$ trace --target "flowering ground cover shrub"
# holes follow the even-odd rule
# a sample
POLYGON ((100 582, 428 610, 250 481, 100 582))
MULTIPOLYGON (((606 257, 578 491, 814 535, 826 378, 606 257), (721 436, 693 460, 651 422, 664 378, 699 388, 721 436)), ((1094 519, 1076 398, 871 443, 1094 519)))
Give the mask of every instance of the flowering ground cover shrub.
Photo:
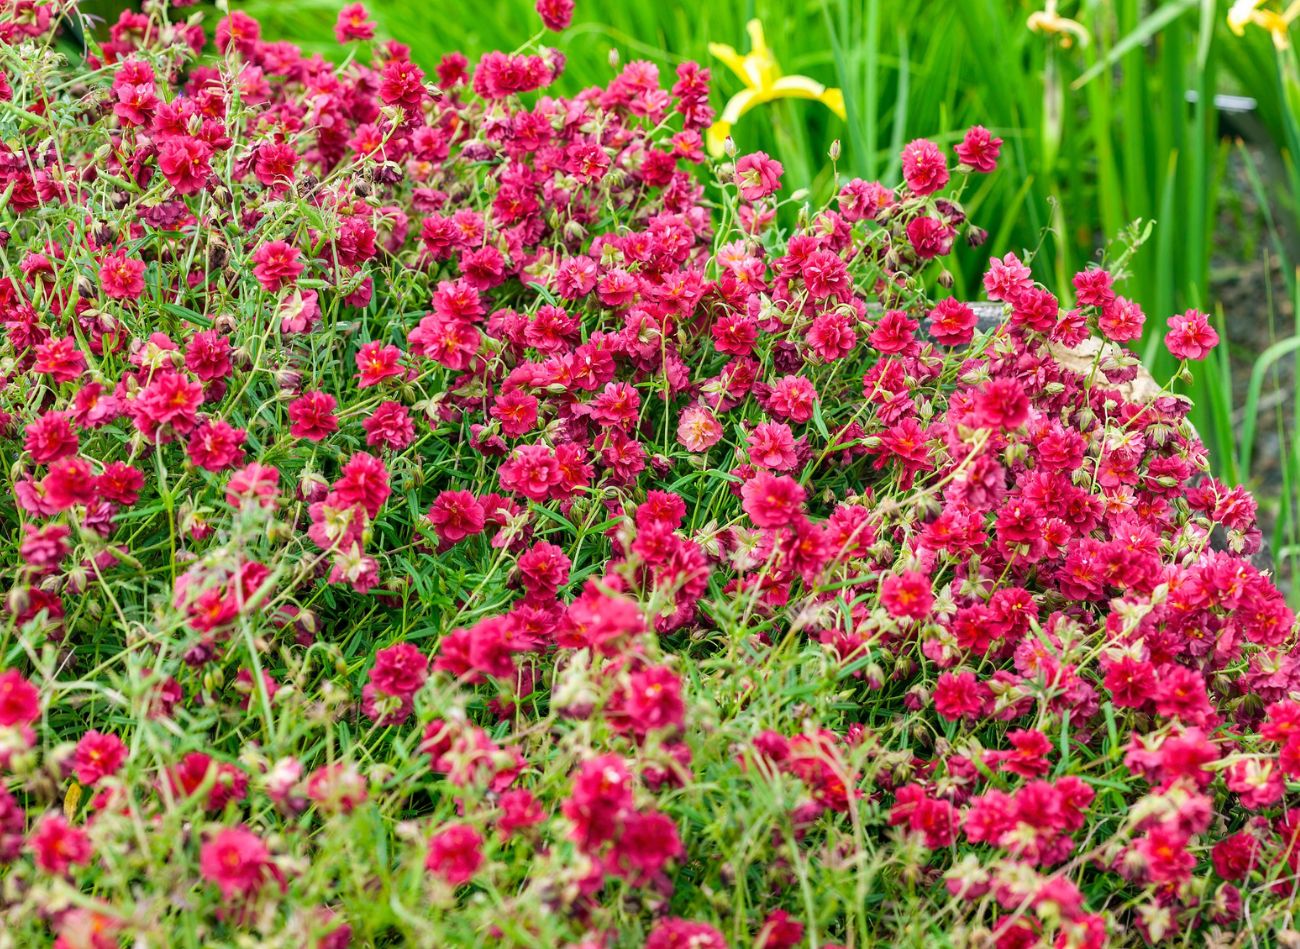
MULTIPOLYGON (((120 19, 80 65, 53 48, 62 4, 6 0, 0 34, 4 281, 5 613, 0 640, 0 909, 8 945, 500 945, 698 949, 927 943, 1027 946, 1289 937, 1299 865, 1300 673, 1293 614, 1249 557, 1258 545, 1252 498, 1207 476, 1205 454, 1172 390, 1133 397, 1136 360, 1110 345, 1076 372, 1060 356, 1093 338, 1135 340, 1146 317, 1117 290, 1128 252, 1074 277, 1072 306, 1037 284, 1015 253, 994 254, 983 285, 1006 319, 990 333, 945 288, 944 258, 985 243, 960 205, 969 180, 996 170, 1000 140, 974 127, 950 156, 925 139, 907 145, 899 186, 849 180, 827 209, 782 199, 782 167, 760 152, 707 166, 700 133, 711 123, 707 71, 689 62, 670 78, 639 62, 571 99, 549 94, 564 56, 543 46, 469 62, 453 53, 427 78, 396 42, 377 43, 363 7, 344 10, 337 34, 356 54, 339 68, 262 37, 238 11, 206 30, 158 5, 120 19)), ((1181 360, 1201 359, 1217 340, 1201 313, 1169 317, 1168 348, 1181 360)), ((546 26, 566 23, 571 4, 542 2, 546 26)))

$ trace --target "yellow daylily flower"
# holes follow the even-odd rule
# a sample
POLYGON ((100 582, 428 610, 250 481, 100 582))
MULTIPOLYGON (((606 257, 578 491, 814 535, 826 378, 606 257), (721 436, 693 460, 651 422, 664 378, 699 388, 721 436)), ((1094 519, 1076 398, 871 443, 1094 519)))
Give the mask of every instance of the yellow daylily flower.
POLYGON ((1058 36, 1060 45, 1066 48, 1070 47, 1077 40, 1081 46, 1087 46, 1091 38, 1089 31, 1078 21, 1061 16, 1057 11, 1057 0, 1047 0, 1045 9, 1031 14, 1027 22, 1028 30, 1058 36))
POLYGON ((766 43, 762 23, 757 19, 752 19, 745 25, 751 41, 751 52, 743 57, 730 45, 710 43, 708 47, 710 54, 722 62, 745 84, 745 88, 729 100, 720 116, 706 132, 707 149, 716 157, 723 153, 725 143, 735 122, 748 111, 761 104, 783 98, 809 99, 821 102, 842 119, 846 118, 843 94, 839 88, 829 88, 808 77, 800 75, 784 75, 766 43))
POLYGON ((1260 8, 1266 0, 1237 0, 1229 10, 1227 20, 1229 27, 1236 36, 1243 36, 1248 25, 1253 24, 1269 32, 1276 50, 1286 50, 1290 45, 1289 30, 1291 23, 1300 16, 1300 0, 1296 0, 1282 13, 1260 8))

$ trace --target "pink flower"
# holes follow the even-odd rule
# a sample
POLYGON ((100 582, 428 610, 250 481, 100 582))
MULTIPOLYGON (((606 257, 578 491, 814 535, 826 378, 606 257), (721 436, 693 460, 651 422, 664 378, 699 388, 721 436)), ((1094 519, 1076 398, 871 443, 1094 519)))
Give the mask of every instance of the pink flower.
POLYGON ((804 423, 812 419, 818 398, 818 391, 810 379, 800 375, 786 375, 777 380, 773 385, 765 407, 769 413, 778 419, 804 423))
POLYGON ((394 58, 385 63, 381 71, 379 89, 380 98, 387 104, 400 106, 406 110, 413 112, 419 109, 425 95, 423 83, 424 74, 422 70, 408 59, 394 58))
POLYGON ((744 510, 756 526, 776 528, 789 526, 803 519, 803 504, 805 492, 802 486, 790 476, 777 476, 761 471, 745 482, 741 490, 744 510))
POLYGON ((362 3, 350 3, 340 9, 334 28, 334 35, 340 44, 355 40, 371 40, 375 34, 375 23, 369 19, 369 14, 362 3))
POLYGON ((1211 854, 1212 862, 1216 873, 1225 880, 1240 880, 1245 878, 1262 857, 1259 841, 1248 832, 1242 831, 1225 838, 1215 845, 1211 854))
POLYGON ((1140 339, 1146 317, 1138 304, 1123 297, 1116 297, 1112 302, 1102 308, 1098 321, 1099 328, 1108 339, 1118 342, 1140 339))
POLYGON ((91 842, 85 831, 72 825, 61 815, 49 812, 38 821, 28 841, 28 848, 33 854, 37 867, 46 873, 60 875, 67 873, 72 866, 89 864, 92 854, 91 842))
POLYGON ((214 330, 205 330, 197 333, 192 337, 186 349, 185 366, 201 380, 207 382, 226 378, 232 373, 231 346, 227 337, 221 335, 214 330))
POLYGON ((980 427, 1006 431, 1018 428, 1028 420, 1030 405, 1028 397, 1017 380, 1006 378, 996 378, 988 381, 975 391, 973 399, 973 419, 980 427))
POLYGON ((285 334, 302 333, 308 332, 321 320, 317 292, 309 290, 295 290, 282 298, 277 313, 280 319, 281 332, 285 334))
POLYGON ((967 131, 962 142, 955 146, 954 150, 959 160, 977 172, 989 173, 995 170, 1003 140, 992 136, 984 126, 975 125, 967 131))
POLYGON ((434 501, 427 516, 442 543, 454 544, 483 530, 485 525, 485 512, 478 500, 468 491, 444 490, 434 501))
POLYGON ((190 460, 195 466, 210 471, 219 471, 244 463, 243 442, 247 433, 242 429, 235 429, 223 420, 211 420, 197 427, 191 434, 187 450, 190 460))
POLYGON ((79 438, 66 413, 50 411, 44 413, 26 427, 24 447, 38 464, 47 464, 77 452, 79 445, 79 438))
POLYGON ((631 776, 623 760, 612 753, 591 758, 583 762, 574 781, 571 794, 561 805, 562 812, 573 826, 572 837, 582 849, 590 849, 614 838, 618 831, 621 819, 632 806, 631 776))
POLYGON ((573 0, 536 0, 536 10, 547 29, 558 32, 567 28, 572 20, 575 5, 573 0))
POLYGON ((671 669, 661 666, 652 666, 631 675, 624 699, 624 711, 633 730, 640 736, 652 730, 678 728, 685 724, 685 707, 681 693, 681 680, 671 669))
POLYGON ((254 175, 261 184, 279 193, 288 189, 295 179, 295 170, 301 158, 290 144, 278 142, 268 142, 258 146, 254 166, 254 175))
POLYGON ((645 813, 633 813, 625 819, 623 829, 614 851, 614 862, 617 872, 634 883, 643 885, 661 877, 668 861, 679 857, 685 852, 674 823, 668 816, 656 811, 645 813))
POLYGON ((551 596, 562 586, 568 582, 571 563, 561 548, 548 542, 540 541, 531 546, 518 560, 516 565, 524 588, 531 594, 551 596))
POLYGON ((792 949, 802 942, 805 926, 784 910, 775 910, 767 916, 755 940, 756 949, 792 949))
POLYGON ((1030 270, 1011 252, 1000 259, 996 258, 990 259, 989 268, 983 279, 984 288, 990 300, 999 301, 1014 302, 1024 291, 1029 289, 1033 283, 1030 270))
POLYGON ((682 411, 677 430, 678 441, 690 452, 705 452, 722 438, 722 428, 716 417, 706 406, 695 404, 688 407, 682 411))
POLYGON ((1207 315, 1194 309, 1189 309, 1182 314, 1173 316, 1168 319, 1169 332, 1165 336, 1166 346, 1175 357, 1184 360, 1203 360, 1219 343, 1219 335, 1209 324, 1207 315))
POLYGON ((404 373, 399 363, 403 351, 391 344, 384 344, 378 341, 371 341, 361 346, 355 357, 358 373, 358 388, 365 388, 375 385, 386 379, 400 376, 404 373))
POLYGON ((431 836, 428 843, 428 851, 425 868, 452 886, 459 886, 471 880, 483 863, 482 838, 473 828, 463 824, 454 824, 431 836))
POLYGON ((389 472, 381 460, 365 452, 356 452, 342 465, 340 476, 325 499, 326 503, 339 509, 361 507, 369 518, 377 517, 383 504, 391 494, 389 472))
POLYGON ((955 233, 948 225, 932 217, 923 215, 912 220, 907 224, 906 231, 909 242, 917 256, 924 260, 946 255, 951 250, 955 233))
POLYGON ((219 51, 224 54, 232 47, 243 55, 249 55, 254 49, 261 36, 260 25, 257 20, 242 11, 236 11, 218 21, 214 41, 219 51))
POLYGON ((254 264, 252 273, 266 291, 276 291, 294 282, 304 270, 304 265, 299 262, 300 250, 283 241, 276 240, 259 246, 251 258, 254 264))
POLYGON ((366 445, 372 447, 383 447, 398 451, 405 449, 413 442, 415 434, 414 426, 409 413, 405 406, 393 401, 387 401, 380 404, 362 422, 363 429, 366 433, 366 445))
POLYGON ((671 917, 658 922, 647 938, 644 949, 728 949, 728 944, 720 931, 707 924, 671 917))
POLYGON ((915 350, 916 346, 915 334, 919 327, 918 323, 900 310, 888 310, 882 316, 867 340, 880 352, 889 354, 902 353, 915 350))
POLYGON ((47 502, 57 510, 66 510, 77 505, 87 505, 96 501, 96 478, 89 464, 85 459, 75 455, 63 458, 51 464, 48 473, 41 483, 47 502))
POLYGON ((748 436, 749 456, 752 463, 757 466, 774 470, 789 470, 795 468, 798 461, 793 435, 789 427, 782 423, 759 423, 748 436))
POLYGON ((736 162, 735 181, 741 196, 746 201, 751 202, 759 200, 775 192, 779 187, 783 165, 762 152, 755 152, 743 156, 736 162))
POLYGON ((857 336, 852 321, 846 314, 839 312, 823 313, 815 318, 805 337, 810 349, 823 361, 828 363, 848 356, 853 350, 857 342, 857 336))
POLYGON ((370 683, 379 691, 388 695, 407 699, 422 687, 428 676, 428 658, 410 643, 397 643, 391 646, 377 651, 375 655, 375 664, 370 671, 370 683))
POLYGON ((408 336, 408 346, 412 353, 435 361, 450 369, 461 370, 468 368, 482 341, 480 331, 469 322, 455 318, 433 315, 424 317, 408 336))
POLYGON ((1012 300, 1011 322, 1015 325, 1025 327, 1035 332, 1046 334, 1051 333, 1057 325, 1059 317, 1059 304, 1057 298, 1049 292, 1039 288, 1029 286, 1022 289, 1012 300))
POLYGON ((239 508, 247 501, 255 501, 262 507, 274 507, 278 491, 279 473, 276 468, 255 463, 246 466, 233 474, 227 483, 226 500, 232 507, 239 508))
POLYGON ((540 57, 507 54, 502 52, 489 52, 481 58, 473 77, 473 90, 483 98, 491 100, 503 99, 516 94, 532 91, 549 83, 554 76, 540 57))
POLYGON ((368 791, 366 779, 355 766, 342 762, 320 767, 307 777, 306 795, 326 814, 349 814, 367 799, 368 791))
POLYGON ((1112 287, 1112 278, 1108 271, 1093 268, 1075 274, 1072 281, 1076 292, 1077 301, 1081 306, 1104 307, 1110 304, 1116 297, 1112 287))
POLYGON ((561 474, 558 463, 553 452, 544 445, 527 445, 517 448, 509 460, 500 465, 498 475, 502 489, 517 493, 531 500, 538 501, 546 499, 553 487, 559 483, 561 474))
POLYGON ((96 490, 106 499, 122 505, 132 505, 137 501, 144 484, 143 473, 121 461, 114 461, 105 467, 104 471, 96 480, 96 490))
POLYGON ((853 179, 843 186, 838 196, 838 203, 841 215, 849 222, 855 222, 861 220, 875 220, 883 209, 896 202, 897 196, 892 190, 877 182, 868 182, 861 179, 853 179))
POLYGON ((202 847, 200 853, 200 873, 205 880, 218 886, 224 899, 228 901, 253 895, 262 887, 268 876, 277 875, 269 851, 262 839, 244 826, 219 829, 202 847))
POLYGON ((24 525, 24 537, 19 547, 19 553, 26 565, 44 571, 55 569, 71 550, 68 541, 72 531, 65 525, 52 523, 40 528, 30 523, 24 525))
POLYGON ((93 785, 105 777, 115 774, 127 757, 127 747, 117 735, 103 734, 95 730, 89 730, 83 736, 76 746, 73 758, 73 767, 78 780, 85 785, 93 785))
POLYGON ((1186 833, 1171 824, 1161 823, 1154 826, 1135 842, 1134 849, 1144 860, 1148 879, 1156 884, 1185 882, 1190 879, 1197 860, 1188 850, 1189 839, 1186 833))
POLYGON ((501 429, 504 434, 511 437, 518 437, 526 434, 533 429, 537 422, 539 402, 537 398, 519 389, 513 389, 498 396, 490 411, 491 416, 501 422, 501 429))
POLYGON ((845 301, 851 295, 852 285, 847 266, 840 256, 829 250, 818 250, 808 255, 802 264, 800 271, 809 292, 814 298, 820 300, 832 297, 845 301))
POLYGON ((77 379, 86 371, 86 360, 75 339, 71 337, 52 337, 35 347, 35 361, 33 367, 34 372, 51 376, 55 383, 68 382, 77 379))
POLYGON ((203 385, 176 372, 162 371, 128 406, 136 429, 151 439, 160 438, 164 441, 171 441, 177 433, 188 433, 197 423, 197 412, 204 399, 203 385))
POLYGON ((339 429, 338 420, 334 413, 338 401, 331 395, 321 391, 308 391, 288 405, 288 413, 291 423, 290 434, 298 438, 304 438, 311 441, 320 441, 339 429))
POLYGON ((100 285, 105 295, 112 299, 136 299, 143 294, 145 287, 143 276, 145 266, 143 261, 127 257, 120 251, 104 257, 99 270, 100 285))
POLYGON ((904 179, 910 190, 917 195, 928 195, 944 187, 948 182, 950 177, 945 158, 941 150, 931 141, 924 139, 917 139, 907 143, 902 152, 902 167, 904 179))
POLYGON ((901 574, 889 574, 882 580, 880 588, 881 603, 889 614, 897 618, 923 619, 929 615, 934 600, 929 578, 925 574, 918 571, 906 571, 901 574))
POLYGON ((967 671, 957 673, 947 672, 939 677, 934 690, 934 702, 937 713, 948 720, 973 719, 983 714, 990 698, 988 686, 978 681, 974 673, 967 671))
POLYGON ((39 693, 36 688, 16 670, 11 669, 0 672, 0 727, 27 726, 40 717, 39 693))
POLYGON ((496 826, 504 837, 509 837, 518 831, 538 824, 546 820, 546 814, 542 806, 530 791, 523 789, 516 789, 504 792, 498 801, 502 812, 496 826))
POLYGON ((977 316, 970 307, 958 300, 950 297, 940 301, 928 314, 928 327, 930 335, 937 343, 947 346, 965 345, 972 341, 977 323, 977 316))
POLYGON ((159 145, 157 164, 167 180, 180 195, 193 195, 204 189, 213 173, 210 163, 212 148, 204 141, 185 135, 169 137, 159 145))

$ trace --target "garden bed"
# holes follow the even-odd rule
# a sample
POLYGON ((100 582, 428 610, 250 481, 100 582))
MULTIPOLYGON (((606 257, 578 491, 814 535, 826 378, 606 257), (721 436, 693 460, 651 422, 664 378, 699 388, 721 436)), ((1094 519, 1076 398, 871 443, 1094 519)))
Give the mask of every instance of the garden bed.
MULTIPOLYGON (((81 65, 57 54, 48 4, 0 20, 3 255, 6 622, 0 632, 0 916, 14 945, 481 945, 672 949, 919 944, 1096 946, 1149 940, 1288 938, 1300 865, 1300 670, 1294 616, 1265 572, 1252 496, 1211 476, 1185 400, 1144 374, 1130 349, 1149 319, 1124 293, 1122 256, 1072 275, 1068 306, 969 216, 963 202, 1000 164, 1002 139, 976 125, 951 150, 919 138, 902 149, 900 181, 841 180, 825 205, 803 205, 780 163, 759 151, 706 158, 710 74, 692 62, 667 75, 635 61, 573 98, 552 94, 565 57, 547 46, 443 60, 430 77, 351 5, 335 27, 352 55, 339 67, 262 38, 256 21, 238 11, 205 28, 157 9, 123 16, 81 65), (967 254, 979 260, 983 303, 955 297, 950 266, 967 254)), ((1220 342, 1204 312, 1151 314, 1181 377, 1220 342)), ((542 0, 542 22, 563 28, 572 4, 542 0)))

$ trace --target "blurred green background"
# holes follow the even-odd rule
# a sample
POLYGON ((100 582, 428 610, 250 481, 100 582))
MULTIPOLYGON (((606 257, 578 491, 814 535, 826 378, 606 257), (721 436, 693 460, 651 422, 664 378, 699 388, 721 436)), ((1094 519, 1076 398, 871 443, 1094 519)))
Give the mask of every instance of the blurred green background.
MULTIPOLYGON (((787 189, 808 185, 816 201, 833 193, 835 175, 898 180, 897 153, 907 140, 922 135, 950 145, 970 124, 984 124, 1005 139, 1002 166, 967 196, 968 212, 991 235, 985 250, 1036 250, 1035 276, 1068 298, 1069 279, 1121 235, 1142 232, 1136 222, 1156 222, 1121 289, 1148 313, 1148 333, 1138 349, 1162 383, 1176 368, 1161 345, 1167 316, 1193 305, 1213 314, 1226 343, 1180 388, 1197 402, 1192 420, 1209 445, 1219 477, 1255 488, 1280 579, 1293 587, 1300 548, 1300 443, 1295 430, 1300 342, 1297 296, 1300 97, 1294 48, 1283 48, 1300 28, 1273 33, 1241 16, 1255 9, 1281 11, 1278 0, 1239 4, 1204 0, 721 0, 694 3, 578 0, 574 24, 561 34, 544 33, 531 0, 369 0, 380 36, 405 42, 428 72, 451 49, 470 56, 540 42, 563 50, 569 62, 558 91, 570 93, 608 80, 617 64, 643 58, 658 64, 666 77, 687 58, 712 68, 717 111, 742 84, 707 48, 712 41, 749 51, 745 22, 758 17, 780 68, 844 90, 846 121, 817 102, 782 100, 759 107, 738 121, 732 133, 741 151, 763 149, 785 164, 787 189), (827 157, 835 140, 842 144, 837 170, 827 157)), ((331 29, 343 0, 236 0, 230 4, 261 20, 264 38, 293 40, 310 51, 341 60, 331 29)), ((974 297, 987 255, 966 253, 956 291, 974 297)), ((83 8, 111 20, 124 4, 121 0, 84 0, 83 8)))

